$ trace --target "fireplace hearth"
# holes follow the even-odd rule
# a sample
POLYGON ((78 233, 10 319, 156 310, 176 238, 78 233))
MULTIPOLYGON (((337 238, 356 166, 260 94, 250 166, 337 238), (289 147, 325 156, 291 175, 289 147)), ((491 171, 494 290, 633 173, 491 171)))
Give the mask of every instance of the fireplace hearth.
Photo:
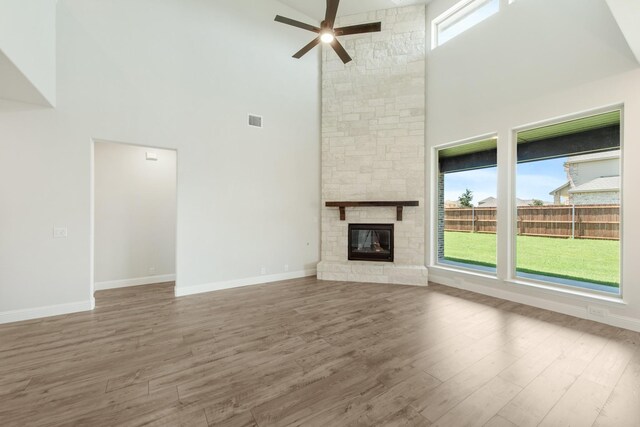
POLYGON ((394 262, 394 224, 349 224, 348 233, 348 260, 353 261, 363 261, 394 262))

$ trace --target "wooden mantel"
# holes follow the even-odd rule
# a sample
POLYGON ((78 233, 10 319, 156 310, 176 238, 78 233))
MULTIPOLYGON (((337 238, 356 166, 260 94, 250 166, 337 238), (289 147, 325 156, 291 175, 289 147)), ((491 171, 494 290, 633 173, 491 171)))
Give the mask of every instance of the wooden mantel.
POLYGON ((414 207, 419 206, 419 201, 332 201, 330 202, 326 202, 326 207, 338 207, 340 212, 340 220, 343 221, 346 219, 345 207, 396 207, 397 221, 402 221, 403 207, 408 206, 414 207))

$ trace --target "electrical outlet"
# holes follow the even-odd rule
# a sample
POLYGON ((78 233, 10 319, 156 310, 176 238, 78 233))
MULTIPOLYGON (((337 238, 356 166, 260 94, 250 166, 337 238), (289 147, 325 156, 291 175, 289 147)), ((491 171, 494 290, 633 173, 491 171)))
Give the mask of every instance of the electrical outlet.
POLYGON ((261 269, 261 274, 264 275, 267 273, 266 267, 264 266, 262 266, 261 269))
POLYGON ((284 266, 284 271, 287 272, 289 271, 289 265, 287 264, 285 265, 284 266))
POLYGON ((155 267, 149 267, 149 269, 148 270, 150 274, 155 273, 155 267))
POLYGON ((608 314, 608 310, 604 308, 600 307, 592 306, 588 306, 588 314, 592 316, 601 317, 606 317, 608 314))
POLYGON ((66 227, 54 227, 53 232, 53 237, 56 239, 63 238, 67 238, 68 236, 68 231, 66 227))

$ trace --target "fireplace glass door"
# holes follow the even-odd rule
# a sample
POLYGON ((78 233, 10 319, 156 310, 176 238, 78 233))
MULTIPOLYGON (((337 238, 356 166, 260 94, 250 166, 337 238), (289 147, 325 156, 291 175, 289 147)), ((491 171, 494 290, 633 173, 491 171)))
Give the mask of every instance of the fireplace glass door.
POLYGON ((394 258, 394 224, 349 224, 348 249, 348 260, 393 262, 394 258))

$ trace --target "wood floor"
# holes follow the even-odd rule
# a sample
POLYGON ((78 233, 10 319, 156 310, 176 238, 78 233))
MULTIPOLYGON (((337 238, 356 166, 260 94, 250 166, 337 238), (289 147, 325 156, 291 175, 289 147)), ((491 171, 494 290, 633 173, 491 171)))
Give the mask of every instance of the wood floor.
POLYGON ((319 281, 304 279, 175 299, 171 284, 99 292, 96 311, 0 326, 0 426, 38 426, 61 425, 98 426, 178 425, 195 426, 341 426, 345 425, 424 426, 640 426, 640 337, 636 333, 441 286, 425 288, 319 281))

